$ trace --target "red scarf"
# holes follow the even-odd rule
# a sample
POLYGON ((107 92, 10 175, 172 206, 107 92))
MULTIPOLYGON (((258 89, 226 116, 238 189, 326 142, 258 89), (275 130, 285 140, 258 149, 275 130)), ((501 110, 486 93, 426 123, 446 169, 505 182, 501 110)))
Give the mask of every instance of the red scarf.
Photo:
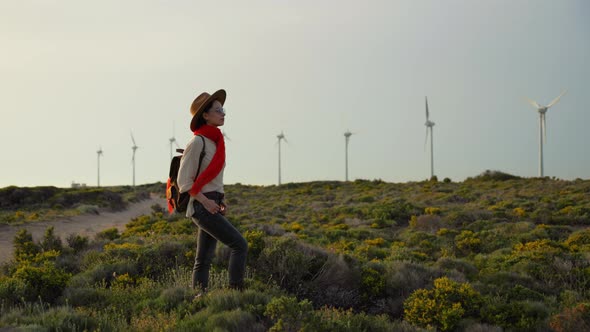
POLYGON ((216 146, 216 151, 210 163, 206 169, 200 173, 198 177, 195 180, 189 193, 193 196, 197 195, 202 190, 203 186, 215 178, 220 173, 224 166, 225 162, 225 146, 223 134, 219 128, 205 124, 194 131, 194 135, 201 135, 215 142, 216 146))

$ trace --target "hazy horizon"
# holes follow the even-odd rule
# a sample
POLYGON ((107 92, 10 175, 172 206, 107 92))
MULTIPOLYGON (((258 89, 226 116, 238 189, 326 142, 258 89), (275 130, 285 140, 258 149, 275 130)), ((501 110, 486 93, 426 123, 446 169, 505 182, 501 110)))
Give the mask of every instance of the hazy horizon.
POLYGON ((216 3, 143 1, 84 3, 69 0, 55 1, 0 2, 0 40, 3 44, 3 55, 0 59, 2 171, 0 185, 69 187, 73 181, 95 187, 97 180, 97 149, 102 146, 101 186, 130 185, 132 180, 130 131, 137 142, 136 184, 166 182, 169 164, 169 140, 173 130, 181 148, 191 139, 189 106, 198 93, 224 88, 228 91, 226 124, 222 129, 228 134, 225 182, 260 185, 277 184, 277 134, 283 131, 289 143, 282 145, 282 183, 344 179, 344 131, 353 131, 349 146, 349 178, 401 182, 426 180, 430 175, 429 151, 425 149, 425 95, 434 125, 434 168, 439 180, 461 181, 490 169, 525 177, 538 176, 539 115, 525 97, 546 105, 567 88, 568 92, 547 114, 547 141, 544 146, 545 175, 567 180, 590 178, 590 155, 585 144, 590 141, 590 110, 588 106, 590 67, 586 64, 590 56, 590 1, 505 1, 332 1, 221 1, 216 3))

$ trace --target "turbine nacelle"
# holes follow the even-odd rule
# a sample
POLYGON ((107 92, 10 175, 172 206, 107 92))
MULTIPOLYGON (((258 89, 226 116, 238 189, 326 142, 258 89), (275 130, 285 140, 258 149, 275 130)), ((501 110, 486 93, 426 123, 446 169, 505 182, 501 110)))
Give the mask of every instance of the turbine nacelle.
POLYGON ((527 98, 525 98, 529 104, 536 108, 539 113, 545 113, 560 100, 561 97, 566 94, 567 90, 564 90, 561 94, 545 106, 538 104, 537 102, 527 98))
POLYGON ((283 132, 280 133, 280 134, 276 136, 280 143, 280 140, 285 140, 285 142, 287 141, 285 136, 283 132))
POLYGON ((428 119, 425 123, 425 126, 429 127, 433 127, 435 124, 435 123, 429 120, 428 119))
POLYGON ((131 136, 132 142, 133 144, 132 149, 134 152, 138 149, 138 145, 137 147, 133 134, 131 132, 131 136))

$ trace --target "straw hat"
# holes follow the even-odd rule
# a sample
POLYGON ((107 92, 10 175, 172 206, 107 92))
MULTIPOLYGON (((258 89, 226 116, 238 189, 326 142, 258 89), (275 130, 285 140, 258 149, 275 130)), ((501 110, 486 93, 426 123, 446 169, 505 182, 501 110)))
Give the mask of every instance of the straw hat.
POLYGON ((221 89, 212 94, 212 95, 206 92, 201 93, 193 102, 190 108, 191 115, 193 116, 190 125, 191 132, 196 130, 197 121, 206 107, 210 106, 213 101, 217 100, 223 105, 225 101, 226 97, 226 90, 221 89))

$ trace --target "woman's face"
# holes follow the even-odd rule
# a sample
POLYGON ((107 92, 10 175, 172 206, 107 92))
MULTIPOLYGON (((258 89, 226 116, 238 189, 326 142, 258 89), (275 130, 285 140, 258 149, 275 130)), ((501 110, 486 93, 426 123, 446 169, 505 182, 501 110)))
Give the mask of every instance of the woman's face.
POLYGON ((217 127, 221 126, 224 124, 225 112, 220 102, 216 100, 216 101, 213 102, 212 106, 208 111, 203 113, 203 117, 208 125, 209 125, 217 127))

